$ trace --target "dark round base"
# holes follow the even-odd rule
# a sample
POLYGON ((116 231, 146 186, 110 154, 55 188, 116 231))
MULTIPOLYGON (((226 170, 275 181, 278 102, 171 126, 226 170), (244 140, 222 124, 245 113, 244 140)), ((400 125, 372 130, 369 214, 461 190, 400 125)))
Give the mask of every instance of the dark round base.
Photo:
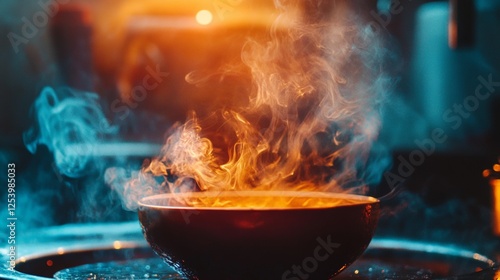
POLYGON ((191 278, 204 280, 285 279, 293 280, 300 279, 327 279, 337 274, 357 259, 367 247, 372 237, 378 217, 379 207, 378 201, 359 198, 356 204, 322 208, 260 209, 222 209, 175 207, 154 207, 141 205, 139 216, 145 237, 153 249, 158 254, 169 264, 177 268, 191 278))

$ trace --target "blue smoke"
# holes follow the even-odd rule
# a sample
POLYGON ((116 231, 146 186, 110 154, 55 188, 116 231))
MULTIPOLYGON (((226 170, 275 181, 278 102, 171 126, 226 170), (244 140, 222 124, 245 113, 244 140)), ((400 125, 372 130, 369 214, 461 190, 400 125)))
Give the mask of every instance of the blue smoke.
POLYGON ((56 90, 50 87, 45 87, 35 102, 33 112, 36 123, 34 127, 25 132, 23 138, 27 149, 34 154, 40 145, 44 145, 53 154, 55 163, 61 174, 73 178, 77 178, 84 175, 95 154, 93 150, 97 144, 106 138, 110 138, 117 133, 117 128, 110 125, 100 106, 98 97, 95 93, 80 92, 66 88, 56 90))

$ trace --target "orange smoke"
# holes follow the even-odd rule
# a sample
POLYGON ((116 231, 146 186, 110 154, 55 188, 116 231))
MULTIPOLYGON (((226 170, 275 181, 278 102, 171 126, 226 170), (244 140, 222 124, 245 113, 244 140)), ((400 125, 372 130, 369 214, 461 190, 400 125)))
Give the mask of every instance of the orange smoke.
MULTIPOLYGON (((250 94, 241 106, 220 106, 220 110, 207 117, 201 119, 193 112, 185 123, 177 125, 168 139, 160 155, 141 171, 143 177, 162 178, 161 186, 171 192, 181 192, 197 190, 207 191, 276 190, 347 192, 362 192, 366 187, 361 175, 365 167, 368 152, 379 130, 379 111, 381 102, 390 79, 385 75, 382 62, 386 53, 378 34, 353 13, 339 17, 308 20, 298 12, 297 6, 283 6, 271 29, 270 40, 263 42, 249 39, 243 48, 241 58, 251 74, 253 87, 250 94)), ((137 179, 132 179, 127 186, 137 187, 137 179)), ((196 82, 189 74, 186 80, 196 82)), ((293 5, 294 1, 288 1, 288 5, 293 5)))

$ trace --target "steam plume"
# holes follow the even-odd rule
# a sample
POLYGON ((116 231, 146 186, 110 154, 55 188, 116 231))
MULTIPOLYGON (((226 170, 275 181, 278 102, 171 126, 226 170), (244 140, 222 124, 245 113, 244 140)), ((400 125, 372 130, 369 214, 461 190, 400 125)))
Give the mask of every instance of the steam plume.
MULTIPOLYGON (((297 12, 300 1, 285 1, 277 3, 280 13, 271 29, 269 41, 261 42, 249 39, 242 51, 242 61, 250 70, 254 86, 245 106, 235 107, 221 106, 220 110, 205 119, 199 119, 194 112, 183 125, 178 125, 166 143, 160 156, 141 172, 141 176, 150 178, 147 182, 154 182, 154 178, 166 178, 156 185, 159 189, 167 188, 172 192, 197 189, 205 191, 238 190, 258 189, 263 190, 310 190, 364 192, 365 183, 363 173, 375 177, 367 164, 367 157, 380 126, 380 106, 392 81, 385 71, 383 62, 387 53, 379 34, 354 13, 337 18, 318 17, 313 20, 297 12)), ((129 185, 139 189, 141 184, 133 178, 129 185)), ((197 82, 189 74, 185 79, 190 82, 197 82)))
POLYGON ((35 153, 39 145, 45 145, 54 156, 55 163, 60 173, 72 178, 81 177, 86 171, 89 163, 94 163, 92 149, 107 136, 116 134, 118 128, 110 126, 99 105, 97 95, 93 93, 81 92, 64 88, 57 91, 50 87, 45 87, 36 100, 33 108, 37 124, 23 135, 25 144, 30 152, 35 153))

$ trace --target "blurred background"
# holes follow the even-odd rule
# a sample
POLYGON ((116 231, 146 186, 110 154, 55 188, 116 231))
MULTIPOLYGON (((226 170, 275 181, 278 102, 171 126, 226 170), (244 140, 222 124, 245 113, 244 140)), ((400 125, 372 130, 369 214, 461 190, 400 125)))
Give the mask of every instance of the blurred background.
MULTIPOLYGON (((170 126, 177 121, 184 121, 187 110, 194 109, 201 115, 208 114, 217 103, 236 104, 249 92, 251 82, 238 76, 220 72, 224 65, 232 64, 236 73, 246 73, 240 61, 241 49, 247 37, 264 38, 275 13, 274 2, 269 0, 187 1, 183 4, 166 0, 110 1, 49 0, 27 1, 4 0, 0 4, 0 120, 0 166, 16 163, 17 199, 18 230, 71 223, 134 221, 137 214, 124 210, 115 192, 105 184, 101 164, 139 168, 145 159, 157 154, 170 126), (82 161, 75 176, 60 171, 59 164, 65 161, 55 157, 50 149, 42 146, 31 153, 26 146, 29 136, 22 136, 40 120, 32 114, 35 101, 46 86, 73 89, 67 92, 94 92, 100 99, 93 99, 102 109, 105 115, 98 122, 116 129, 113 134, 99 133, 88 139, 98 147, 75 155, 82 161), (194 84, 188 79, 202 81, 194 84)), ((387 203, 377 234, 381 236, 401 235, 432 240, 449 240, 487 251, 494 255, 500 253, 500 161, 500 0, 413 1, 409 0, 364 0, 348 6, 359 11, 376 32, 386 39, 395 58, 389 66, 397 82, 383 111, 382 129, 375 147, 388 155, 387 171, 374 186, 373 194, 380 197, 399 186, 405 190, 387 203)), ((341 6, 342 1, 318 2, 326 15, 341 6)), ((88 135, 84 124, 77 124, 82 134, 88 135)), ((71 109, 64 116, 70 121, 75 111, 71 109)), ((62 133, 55 127, 45 133, 62 133)), ((2 200, 6 200, 6 192, 2 189, 2 200)), ((2 171, 0 178, 4 181, 6 174, 2 171)))

